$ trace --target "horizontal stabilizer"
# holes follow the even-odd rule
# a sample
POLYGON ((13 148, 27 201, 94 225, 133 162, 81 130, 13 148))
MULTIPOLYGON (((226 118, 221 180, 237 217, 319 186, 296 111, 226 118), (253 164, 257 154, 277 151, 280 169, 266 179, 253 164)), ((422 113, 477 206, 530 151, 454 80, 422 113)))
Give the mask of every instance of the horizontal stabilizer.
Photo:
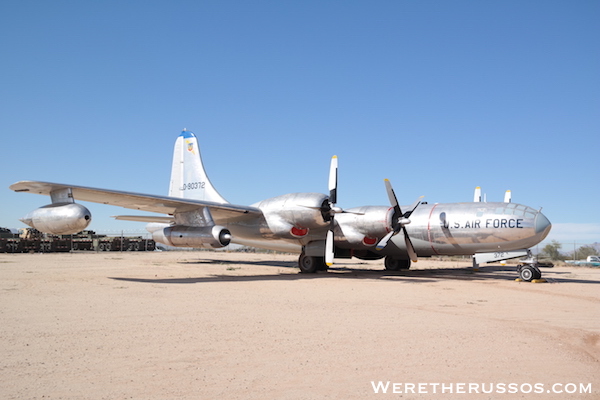
POLYGON ((141 215, 121 215, 119 216, 111 216, 117 220, 121 220, 141 222, 147 222, 152 223, 152 222, 169 224, 175 221, 173 217, 154 216, 148 215, 147 216, 141 215))

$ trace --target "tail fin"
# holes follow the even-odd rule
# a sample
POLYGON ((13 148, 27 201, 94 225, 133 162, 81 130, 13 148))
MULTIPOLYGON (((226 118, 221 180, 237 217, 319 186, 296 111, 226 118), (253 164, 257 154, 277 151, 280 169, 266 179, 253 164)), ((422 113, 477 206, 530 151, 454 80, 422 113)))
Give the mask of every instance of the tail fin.
POLYGON ((171 176, 169 191, 169 196, 183 198, 216 202, 219 203, 228 203, 216 190, 211 183, 204 169, 200 154, 200 150, 196 136, 191 132, 184 129, 177 139, 174 148, 171 176))

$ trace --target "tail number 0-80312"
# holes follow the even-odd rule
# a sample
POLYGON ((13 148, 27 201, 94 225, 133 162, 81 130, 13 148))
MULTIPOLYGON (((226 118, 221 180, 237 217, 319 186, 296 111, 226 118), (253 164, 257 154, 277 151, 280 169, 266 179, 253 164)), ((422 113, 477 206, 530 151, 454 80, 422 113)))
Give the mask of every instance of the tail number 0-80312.
POLYGON ((184 183, 184 184, 181 189, 181 190, 185 190, 204 189, 205 187, 205 182, 191 182, 189 183, 184 183))

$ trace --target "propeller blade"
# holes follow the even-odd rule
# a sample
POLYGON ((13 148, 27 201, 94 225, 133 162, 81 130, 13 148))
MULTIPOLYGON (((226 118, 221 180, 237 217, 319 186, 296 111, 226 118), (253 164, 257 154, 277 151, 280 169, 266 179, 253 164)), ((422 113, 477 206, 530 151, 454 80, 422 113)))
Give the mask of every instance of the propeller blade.
MULTIPOLYGON (((364 212, 352 211, 347 211, 342 209, 338 207, 332 207, 328 209, 326 209, 326 210, 331 213, 335 214, 342 213, 346 213, 356 215, 365 215, 365 213, 364 212)), ((323 206, 318 207, 316 206, 309 206, 300 204, 297 206, 316 210, 324 210, 323 206)))
POLYGON ((329 266, 333 265, 334 255, 334 235, 332 230, 328 230, 326 238, 325 255, 325 262, 327 266, 329 266))
POLYGON ((338 170, 338 158, 334 155, 331 160, 329 178, 329 189, 330 193, 329 198, 329 202, 333 204, 337 204, 337 180, 338 180, 337 176, 338 170))
POLYGON ((398 213, 400 216, 401 214, 401 210, 396 197, 395 193, 389 180, 384 178, 384 182, 386 187, 386 192, 387 192, 390 203, 398 213))
POLYGON ((406 211, 404 215, 403 216, 404 218, 408 218, 416 208, 421 202, 421 201, 424 197, 425 196, 421 196, 409 207, 409 211, 406 211))
POLYGON ((407 251, 411 261, 416 262, 418 261, 418 258, 416 252, 412 243, 409 237, 405 227, 402 228, 404 234, 405 242, 407 251))
POLYGON ((330 166, 328 187, 329 191, 329 196, 328 205, 330 217, 330 229, 327 231, 325 247, 325 264, 329 266, 333 265, 334 259, 334 231, 335 225, 334 218, 336 213, 343 213, 344 211, 340 208, 334 206, 337 202, 338 160, 337 156, 335 154, 331 160, 330 166))
POLYGON ((382 238, 382 239, 376 246, 376 250, 382 250, 387 244, 389 240, 395 233, 396 232, 392 230, 382 238))

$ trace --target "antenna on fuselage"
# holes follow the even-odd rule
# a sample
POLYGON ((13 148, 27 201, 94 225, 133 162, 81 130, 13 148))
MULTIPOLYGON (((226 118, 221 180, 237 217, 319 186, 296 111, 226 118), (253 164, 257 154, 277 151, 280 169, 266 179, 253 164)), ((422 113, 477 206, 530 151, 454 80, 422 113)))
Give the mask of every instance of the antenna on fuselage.
POLYGON ((511 203, 512 197, 512 195, 511 190, 507 190, 505 193, 504 198, 504 202, 507 203, 511 203))
POLYGON ((475 188, 474 195, 474 202, 480 202, 482 201, 481 192, 481 186, 480 188, 479 186, 475 188))

